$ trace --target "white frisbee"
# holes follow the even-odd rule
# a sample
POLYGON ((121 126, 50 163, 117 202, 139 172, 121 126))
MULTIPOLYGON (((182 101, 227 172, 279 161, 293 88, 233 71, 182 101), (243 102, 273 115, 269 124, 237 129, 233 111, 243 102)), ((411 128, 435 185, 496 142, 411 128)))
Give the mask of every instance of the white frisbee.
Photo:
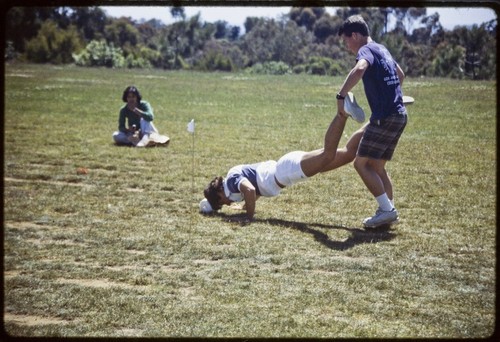
POLYGON ((413 104, 415 100, 414 99, 413 97, 404 95, 403 98, 403 104, 408 105, 413 104))
POLYGON ((344 100, 344 110, 356 121, 360 123, 364 122, 365 118, 365 114, 363 110, 357 103, 353 93, 352 92, 348 92, 348 93, 344 100))

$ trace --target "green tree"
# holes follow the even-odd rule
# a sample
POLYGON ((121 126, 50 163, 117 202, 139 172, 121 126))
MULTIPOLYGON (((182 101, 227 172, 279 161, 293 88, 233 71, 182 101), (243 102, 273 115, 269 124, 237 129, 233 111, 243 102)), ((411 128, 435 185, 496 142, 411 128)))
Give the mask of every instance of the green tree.
POLYGON ((318 41, 323 43, 331 36, 337 35, 338 30, 342 23, 342 21, 339 17, 335 16, 331 16, 327 13, 315 22, 313 30, 315 36, 318 41))
POLYGON ((62 10, 56 7, 12 7, 6 12, 5 21, 5 39, 12 42, 14 49, 20 52, 25 52, 25 43, 35 37, 45 21, 50 19, 60 27, 64 29, 69 25, 69 20, 62 20, 62 13, 68 12, 64 9, 62 10))
POLYGON ((436 56, 432 62, 431 71, 431 76, 456 78, 460 79, 464 76, 463 72, 464 64, 464 60, 466 49, 459 45, 451 46, 446 43, 441 43, 437 48, 436 52, 436 56))
POLYGON ((109 21, 105 13, 101 8, 97 7, 71 7, 70 16, 71 22, 76 26, 83 36, 86 41, 90 41, 95 39, 99 40, 99 39, 103 38, 106 25, 109 21))
MULTIPOLYGON (((105 37, 108 43, 112 43, 116 46, 124 47, 129 46, 133 47, 137 45, 141 42, 141 36, 138 30, 135 26, 133 21, 127 18, 122 17, 122 18, 112 20, 109 24, 106 25, 104 29, 105 33, 105 37)), ((124 49, 125 53, 129 52, 125 49, 124 49)))
POLYGON ((298 26, 304 26, 307 30, 312 31, 316 21, 320 19, 326 12, 325 7, 294 7, 289 11, 289 16, 290 20, 295 21, 298 26))
POLYGON ((274 46, 276 37, 280 28, 274 19, 260 18, 258 21, 253 23, 252 29, 243 36, 240 45, 241 50, 248 56, 250 66, 256 63, 261 63, 273 60, 274 52, 274 46))
POLYGON ((65 30, 58 28, 55 22, 51 20, 47 20, 42 25, 36 37, 30 40, 26 45, 26 52, 28 60, 38 63, 46 63, 63 64, 72 62, 72 54, 75 52, 80 50, 82 46, 82 42, 75 26, 71 25, 65 30))
POLYGON ((171 16, 175 19, 179 19, 183 21, 186 19, 185 11, 183 7, 179 7, 173 6, 175 7, 171 7, 170 12, 171 16))

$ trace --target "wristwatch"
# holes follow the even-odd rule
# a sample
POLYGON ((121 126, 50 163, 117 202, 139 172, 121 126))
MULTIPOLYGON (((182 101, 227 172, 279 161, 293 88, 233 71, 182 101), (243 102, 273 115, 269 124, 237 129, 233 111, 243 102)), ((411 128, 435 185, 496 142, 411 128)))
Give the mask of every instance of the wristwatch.
POLYGON ((345 98, 345 96, 343 96, 339 93, 336 94, 336 99, 339 100, 344 100, 345 98))

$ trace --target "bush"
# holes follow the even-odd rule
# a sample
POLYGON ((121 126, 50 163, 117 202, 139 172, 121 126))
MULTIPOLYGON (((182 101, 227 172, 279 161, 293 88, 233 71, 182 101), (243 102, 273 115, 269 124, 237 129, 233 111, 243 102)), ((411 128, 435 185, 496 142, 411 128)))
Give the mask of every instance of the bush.
POLYGON ((311 57, 307 63, 298 65, 293 68, 294 73, 306 73, 314 75, 323 75, 334 76, 341 75, 343 71, 339 63, 332 59, 327 57, 311 57))
POLYGON ((306 67, 308 67, 304 64, 300 64, 298 65, 297 65, 293 67, 293 71, 295 74, 299 74, 307 72, 306 71, 306 67))
POLYGON ((212 50, 205 54, 204 54, 203 58, 197 63, 197 69, 204 71, 233 71, 234 67, 232 61, 229 57, 225 56, 220 52, 217 52, 212 50))
POLYGON ((272 62, 258 63, 250 68, 246 69, 248 73, 257 74, 280 75, 289 74, 293 73, 291 69, 286 63, 282 62, 270 61, 272 62))
POLYGON ((73 58, 76 65, 83 66, 104 66, 109 67, 120 68, 125 66, 125 59, 122 52, 121 48, 115 48, 113 44, 109 45, 104 41, 100 41, 92 40, 86 47, 79 55, 73 54, 73 58))
POLYGON ((128 55, 125 59, 125 66, 128 68, 145 68, 149 69, 152 67, 151 63, 147 60, 141 57, 136 58, 132 55, 128 55))
POLYGON ((5 61, 8 61, 16 59, 18 56, 18 54, 16 50, 15 51, 14 43, 11 41, 6 41, 6 44, 4 54, 5 61))

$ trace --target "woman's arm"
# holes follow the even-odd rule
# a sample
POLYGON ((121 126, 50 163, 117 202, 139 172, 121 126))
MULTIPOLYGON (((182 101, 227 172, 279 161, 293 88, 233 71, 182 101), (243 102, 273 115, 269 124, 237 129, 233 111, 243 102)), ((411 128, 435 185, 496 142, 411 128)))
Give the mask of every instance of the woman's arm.
POLYGON ((256 191, 255 187, 246 179, 244 179, 240 184, 240 191, 244 197, 246 213, 249 220, 253 220, 253 218, 255 211, 255 206, 257 198, 256 191))
POLYGON ((144 101, 141 101, 137 108, 134 109, 134 112, 139 115, 144 119, 147 121, 153 121, 154 116, 153 111, 151 106, 148 102, 144 101))

